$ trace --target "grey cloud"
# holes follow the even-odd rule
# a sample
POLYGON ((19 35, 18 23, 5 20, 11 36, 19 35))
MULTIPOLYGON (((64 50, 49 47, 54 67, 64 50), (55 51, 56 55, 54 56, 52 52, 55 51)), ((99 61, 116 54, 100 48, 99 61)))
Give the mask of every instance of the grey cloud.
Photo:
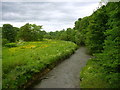
POLYGON ((89 5, 90 7, 92 6, 96 4, 96 3, 92 2, 94 3, 77 2, 2 2, 2 18, 3 22, 11 22, 15 23, 24 22, 39 22, 37 23, 47 27, 48 24, 48 27, 55 29, 61 27, 62 24, 63 28, 67 26, 73 26, 73 23, 79 18, 87 15, 91 12, 86 11, 89 10, 89 5))

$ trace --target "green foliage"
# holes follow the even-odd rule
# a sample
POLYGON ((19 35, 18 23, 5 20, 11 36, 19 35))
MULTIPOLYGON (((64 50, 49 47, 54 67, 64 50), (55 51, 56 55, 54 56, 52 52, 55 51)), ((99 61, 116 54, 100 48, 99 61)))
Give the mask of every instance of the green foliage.
POLYGON ((2 28, 2 38, 6 39, 10 42, 15 42, 16 40, 16 39, 17 33, 16 35, 17 31, 16 30, 12 25, 8 24, 4 24, 2 28))
POLYGON ((75 30, 71 28, 67 28, 67 30, 63 30, 54 32, 50 32, 45 35, 45 38, 52 39, 62 40, 67 41, 71 41, 77 44, 78 45, 84 45, 82 37, 83 37, 81 33, 77 30, 75 30))
POLYGON ((2 39, 2 44, 3 46, 8 43, 10 42, 6 39, 2 39))
POLYGON ((43 34, 41 30, 42 28, 42 26, 38 26, 34 24, 30 24, 28 23, 26 24, 20 28, 19 35, 20 39, 24 40, 25 41, 34 41, 43 40, 43 34))
POLYGON ((39 72, 53 63, 66 57, 72 53, 75 49, 76 47, 75 43, 79 45, 85 45, 89 49, 90 53, 94 55, 94 58, 90 60, 80 74, 81 82, 81 87, 86 88, 120 88, 119 82, 120 80, 120 63, 119 61, 120 57, 119 53, 120 37, 120 16, 119 18, 120 12, 120 2, 110 2, 103 6, 98 9, 90 16, 85 17, 83 18, 79 18, 75 23, 75 24, 74 28, 67 28, 65 31, 64 29, 60 31, 46 33, 45 31, 41 31, 42 27, 43 26, 38 26, 34 24, 30 24, 28 23, 23 26, 19 29, 20 28, 16 28, 9 24, 5 24, 4 23, 2 33, 3 31, 3 45, 7 45, 9 47, 13 47, 15 48, 9 48, 3 47, 3 87, 7 88, 16 87, 20 86, 26 83, 35 73, 39 72), (57 41, 53 41, 49 40, 41 42, 29 42, 25 43, 21 42, 17 43, 18 47, 14 47, 15 46, 17 45, 13 44, 6 44, 7 40, 11 42, 15 42, 15 41, 20 39, 26 41, 38 41, 43 39, 43 37, 45 38, 59 40, 71 41, 72 42, 57 41))
POLYGON ((18 41, 19 39, 19 35, 18 37, 20 29, 17 27, 13 27, 14 30, 16 34, 15 36, 15 40, 18 41))
POLYGON ((102 51, 103 49, 103 45, 105 38, 105 37, 104 33, 107 27, 106 22, 107 24, 108 15, 107 17, 106 12, 103 5, 102 7, 95 12, 93 14, 91 17, 90 21, 89 22, 89 26, 87 28, 88 32, 86 34, 86 41, 85 42, 87 46, 92 53, 98 53, 102 51))
POLYGON ((120 83, 119 85, 120 79, 120 61, 119 63, 120 56, 119 52, 120 38, 120 25, 119 27, 120 21, 119 15, 120 13, 120 2, 110 2, 105 6, 104 6, 98 10, 94 13, 93 13, 94 19, 97 21, 98 18, 101 18, 95 23, 90 23, 90 24, 88 28, 89 30, 86 35, 88 35, 88 37, 86 39, 86 44, 89 48, 89 49, 93 51, 93 53, 98 52, 94 50, 97 49, 99 53, 102 48, 104 48, 103 49, 102 53, 96 54, 93 56, 96 57, 90 60, 89 61, 86 66, 83 70, 80 75, 81 77, 81 87, 86 88, 120 88, 120 83), (95 81, 91 84, 91 80, 95 81), (98 25, 102 26, 101 27, 100 29, 98 25), (98 39, 99 37, 99 41, 97 41, 98 39))
POLYGON ((77 47, 77 45, 71 42, 66 41, 54 40, 42 40, 44 41, 30 42, 18 42, 17 45, 18 45, 17 47, 9 48, 3 47, 3 54, 2 59, 3 57, 2 64, 3 65, 2 72, 2 82, 3 88, 17 88, 23 85, 30 80, 31 80, 34 75, 41 72, 41 74, 43 70, 47 68, 50 69, 54 66, 55 63, 61 61, 59 60, 63 60, 69 56, 74 52, 77 47))
POLYGON ((5 44, 5 46, 10 48, 13 47, 17 47, 17 44, 15 43, 9 43, 5 44))
POLYGON ((84 67, 82 71, 80 73, 80 81, 81 79, 80 86, 82 88, 108 88, 109 86, 108 82, 106 81, 104 77, 106 76, 104 72, 104 68, 101 67, 101 69, 97 62, 94 62, 95 59, 90 59, 87 63, 86 67, 84 67))
POLYGON ((89 17, 85 17, 81 19, 77 19, 79 20, 75 22, 75 25, 74 30, 75 30, 79 31, 76 33, 79 33, 78 39, 79 37, 80 41, 79 39, 80 43, 79 45, 85 45, 85 41, 87 36, 86 34, 87 32, 87 28, 89 24, 90 15, 89 17))

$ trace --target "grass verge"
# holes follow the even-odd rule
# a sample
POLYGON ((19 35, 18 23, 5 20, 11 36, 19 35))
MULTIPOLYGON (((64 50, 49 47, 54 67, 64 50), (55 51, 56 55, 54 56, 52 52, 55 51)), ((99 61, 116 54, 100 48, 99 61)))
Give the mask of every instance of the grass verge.
POLYGON ((104 73, 102 72, 102 68, 100 68, 97 64, 92 61, 92 59, 88 61, 87 64, 80 73, 80 87, 83 88, 107 88, 108 86, 108 85, 105 80, 103 76, 104 76, 104 73))
POLYGON ((118 88, 120 87, 119 82, 120 78, 118 77, 120 76, 119 73, 114 72, 110 71, 112 72, 108 72, 107 69, 105 72, 105 69, 101 64, 99 60, 96 60, 96 58, 94 58, 90 59, 87 63, 87 64, 80 73, 80 87, 83 88, 118 88))

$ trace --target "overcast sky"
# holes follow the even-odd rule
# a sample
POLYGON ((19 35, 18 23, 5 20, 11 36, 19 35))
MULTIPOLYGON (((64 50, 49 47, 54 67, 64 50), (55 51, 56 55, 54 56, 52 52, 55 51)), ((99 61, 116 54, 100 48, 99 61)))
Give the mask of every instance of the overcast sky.
MULTIPOLYGON (((71 2, 38 2, 20 2, 20 0, 19 0, 16 2, 8 2, 6 1, 6 2, 2 2, 2 21, 0 21, 0 25, 5 24, 3 23, 8 23, 13 25, 14 26, 20 27, 21 26, 28 22, 30 23, 34 23, 38 25, 43 25, 43 29, 48 32, 49 31, 53 31, 65 29, 71 27, 71 29, 74 25, 74 22, 79 18, 83 18, 83 17, 91 15, 96 8, 98 7, 99 3, 100 0, 94 1, 96 0, 94 0, 90 2, 84 2, 85 0, 80 1, 82 2, 75 2, 74 0, 71 2)), ((10 1, 14 1, 16 0, 12 0, 10 1)))

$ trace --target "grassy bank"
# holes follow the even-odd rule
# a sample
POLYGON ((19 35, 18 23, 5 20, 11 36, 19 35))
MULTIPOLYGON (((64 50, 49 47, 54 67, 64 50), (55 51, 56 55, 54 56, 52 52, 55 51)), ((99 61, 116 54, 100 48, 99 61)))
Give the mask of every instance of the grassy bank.
POLYGON ((77 47, 77 45, 71 42, 62 41, 48 40, 43 40, 45 41, 37 42, 25 42, 17 43, 17 47, 7 48, 9 47, 3 47, 2 66, 3 64, 3 78, 2 76, 3 82, 3 88, 16 88, 20 87, 28 82, 36 73, 40 73, 41 72, 46 68, 47 68, 53 63, 58 62, 58 61, 68 57, 69 56, 74 52, 77 47))
MULTIPOLYGON (((103 52, 102 54, 98 54, 96 57, 89 60, 88 60, 87 64, 80 73, 80 81, 81 79, 80 86, 82 88, 119 88, 120 86, 119 82, 120 80, 120 73, 116 72, 117 71, 114 71, 119 69, 117 68, 114 70, 114 67, 112 71, 110 67, 104 67, 108 64, 110 63, 108 61, 106 65, 105 61, 106 63, 105 59, 103 62, 100 58, 103 58, 103 52)), ((112 65, 114 66, 113 62, 112 65)), ((117 61, 116 65, 118 63, 117 61)))
POLYGON ((80 86, 82 88, 108 88, 109 87, 108 83, 105 79, 106 74, 103 72, 104 68, 99 66, 97 62, 95 61, 93 60, 95 59, 90 59, 87 63, 87 64, 80 73, 80 81, 81 79, 80 86))

